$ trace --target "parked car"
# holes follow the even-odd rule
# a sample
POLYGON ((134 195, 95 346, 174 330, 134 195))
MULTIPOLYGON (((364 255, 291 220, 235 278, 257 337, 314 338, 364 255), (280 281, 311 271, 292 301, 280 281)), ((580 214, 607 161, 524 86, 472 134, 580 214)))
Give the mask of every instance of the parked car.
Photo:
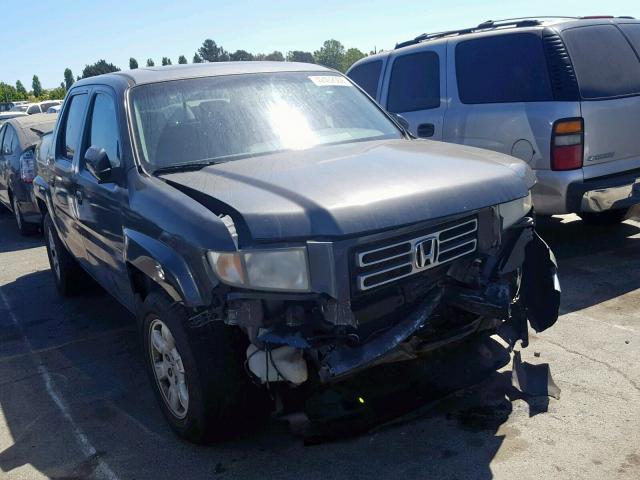
POLYGON ((52 105, 54 106, 50 106, 47 110, 46 113, 59 113, 61 109, 61 105, 52 105))
POLYGON ((386 109, 405 118, 413 134, 419 137, 486 148, 515 156, 525 161, 534 169, 538 179, 532 193, 536 212, 545 215, 576 213, 590 223, 614 223, 623 220, 630 206, 640 202, 640 140, 635 131, 640 113, 640 22, 628 17, 585 18, 519 19, 495 22, 490 21, 468 29, 422 35, 398 45, 396 49, 366 58, 353 65, 347 74, 386 109))
POLYGON ((0 102, 0 113, 9 111, 12 107, 13 108, 15 104, 12 102, 0 102))
POLYGON ((61 100, 51 100, 37 103, 22 103, 14 106, 10 111, 15 112, 24 112, 30 115, 38 113, 46 113, 50 107, 63 104, 61 100))
POLYGON ((507 324, 514 325, 513 341, 527 339, 527 321, 539 332, 557 320, 560 293, 553 254, 535 232, 529 193, 536 177, 525 163, 512 157, 475 148, 412 139, 382 109, 344 76, 318 65, 277 62, 234 62, 138 69, 93 77, 76 82, 68 93, 51 141, 51 162, 40 170, 35 182, 53 277, 60 292, 66 295, 79 285, 84 270, 138 317, 146 365, 165 417, 179 435, 197 442, 235 432, 240 424, 257 421, 267 408, 265 389, 255 383, 318 384, 339 380, 381 362, 397 361, 398 349, 415 356, 507 324))
POLYGON ((21 234, 26 235, 33 233, 40 227, 41 221, 40 211, 32 198, 32 184, 35 174, 34 150, 39 138, 38 132, 52 130, 55 124, 56 116, 39 114, 22 116, 8 120, 0 129, 0 203, 7 207, 14 214, 18 228, 21 234))
POLYGON ((27 116, 28 114, 24 112, 14 111, 7 111, 5 112, 0 112, 0 126, 9 119, 21 116, 27 116))

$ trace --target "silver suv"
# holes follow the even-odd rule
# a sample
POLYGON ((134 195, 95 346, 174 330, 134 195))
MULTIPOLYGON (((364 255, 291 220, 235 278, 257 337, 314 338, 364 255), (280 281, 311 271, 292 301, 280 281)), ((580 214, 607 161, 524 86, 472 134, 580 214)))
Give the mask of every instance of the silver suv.
POLYGON ((394 50, 371 56, 356 63, 347 74, 387 110, 404 118, 413 134, 419 137, 480 147, 512 155, 526 161, 536 172, 539 181, 532 192, 536 211, 543 215, 578 213, 585 221, 604 224, 622 221, 631 205, 640 203, 640 137, 637 132, 640 115, 640 22, 629 17, 533 18, 490 21, 468 29, 421 35, 398 45, 394 50))

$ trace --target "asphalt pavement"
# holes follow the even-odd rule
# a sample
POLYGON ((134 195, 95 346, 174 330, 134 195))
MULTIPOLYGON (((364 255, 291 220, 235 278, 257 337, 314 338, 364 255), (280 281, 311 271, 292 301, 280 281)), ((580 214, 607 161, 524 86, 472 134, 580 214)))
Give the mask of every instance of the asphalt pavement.
POLYGON ((99 288, 91 288, 80 297, 64 300, 56 292, 41 237, 20 238, 11 215, 0 215, 0 479, 52 478, 57 479, 195 479, 214 478, 325 479, 329 478, 538 479, 640 479, 640 217, 611 228, 585 226, 576 216, 555 217, 538 228, 557 254, 563 291, 562 316, 552 329, 531 337, 530 346, 522 351, 522 359, 533 364, 549 363, 555 381, 562 391, 560 399, 516 396, 509 382, 509 365, 474 386, 457 391, 406 416, 356 436, 308 446, 282 422, 273 420, 253 435, 221 444, 194 446, 176 438, 162 418, 143 368, 133 317, 99 288))

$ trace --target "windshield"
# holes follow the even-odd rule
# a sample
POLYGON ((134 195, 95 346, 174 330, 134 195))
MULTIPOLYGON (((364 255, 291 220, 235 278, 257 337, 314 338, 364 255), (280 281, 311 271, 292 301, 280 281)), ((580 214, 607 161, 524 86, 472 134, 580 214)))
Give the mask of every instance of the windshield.
POLYGON ((304 149, 327 144, 403 137, 397 127, 364 95, 345 78, 330 72, 280 72, 263 74, 233 75, 172 81, 135 87, 131 92, 132 110, 140 158, 151 171, 189 164, 232 160, 284 150, 304 149))
POLYGON ((12 106, 11 111, 22 112, 26 112, 29 106, 30 105, 17 105, 13 107, 12 106))

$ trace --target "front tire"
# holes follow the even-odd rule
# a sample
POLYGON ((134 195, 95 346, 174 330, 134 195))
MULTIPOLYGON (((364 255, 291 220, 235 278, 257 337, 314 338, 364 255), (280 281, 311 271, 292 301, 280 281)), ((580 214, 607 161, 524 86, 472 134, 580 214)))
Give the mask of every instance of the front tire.
POLYGON ((579 214, 579 215, 586 224, 604 226, 609 225, 613 225, 623 222, 629 212, 629 208, 624 208, 622 209, 615 209, 597 213, 583 212, 579 214))
POLYGON ((49 213, 46 213, 43 223, 43 231, 51 270, 53 274, 57 289, 62 296, 69 296, 76 292, 85 281, 86 277, 77 262, 67 250, 60 240, 49 213))
POLYGON ((189 312, 182 306, 174 303, 163 293, 153 291, 146 297, 140 310, 139 316, 146 367, 158 401, 166 419, 177 435, 191 442, 200 443, 229 438, 261 423, 269 412, 269 406, 263 391, 254 386, 243 369, 246 340, 242 332, 221 322, 213 322, 196 328, 188 325, 189 312))

